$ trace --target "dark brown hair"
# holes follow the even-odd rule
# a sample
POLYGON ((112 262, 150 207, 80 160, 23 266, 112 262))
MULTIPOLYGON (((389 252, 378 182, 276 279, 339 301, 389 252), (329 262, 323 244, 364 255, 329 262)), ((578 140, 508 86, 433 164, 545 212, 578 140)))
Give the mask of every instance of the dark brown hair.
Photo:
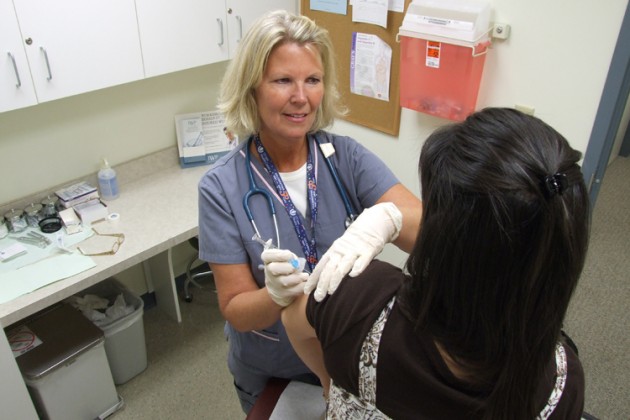
POLYGON ((483 417, 494 419, 533 419, 540 409, 533 400, 546 368, 552 359, 568 304, 582 270, 588 244, 589 208, 588 195, 578 163, 581 156, 558 132, 539 119, 511 109, 488 108, 471 115, 463 122, 443 127, 430 136, 423 147, 420 159, 420 171, 424 211, 420 234, 406 266, 411 278, 401 290, 401 305, 419 328, 430 333, 456 363, 469 373, 476 383, 488 390, 483 417), (544 180, 556 175, 562 180, 550 194, 544 180))

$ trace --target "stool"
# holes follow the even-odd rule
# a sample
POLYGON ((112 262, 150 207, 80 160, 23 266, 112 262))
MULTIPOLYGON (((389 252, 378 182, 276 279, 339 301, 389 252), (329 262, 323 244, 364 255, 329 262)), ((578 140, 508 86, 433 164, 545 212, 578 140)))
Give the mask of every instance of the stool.
POLYGON ((274 378, 270 378, 265 387, 256 400, 254 405, 247 416, 245 420, 264 420, 272 418, 305 419, 321 419, 325 418, 326 408, 326 404, 323 397, 323 390, 321 386, 306 383, 293 380, 274 378))
POLYGON ((198 261, 198 256, 199 244, 198 237, 194 237, 189 239, 190 244, 197 252, 190 260, 187 265, 186 272, 186 278, 184 282, 184 300, 187 302, 192 302, 193 296, 189 289, 191 283, 199 288, 203 288, 196 280, 203 277, 212 276, 212 271, 210 270, 200 272, 193 274, 191 273, 191 269, 194 262, 198 261))

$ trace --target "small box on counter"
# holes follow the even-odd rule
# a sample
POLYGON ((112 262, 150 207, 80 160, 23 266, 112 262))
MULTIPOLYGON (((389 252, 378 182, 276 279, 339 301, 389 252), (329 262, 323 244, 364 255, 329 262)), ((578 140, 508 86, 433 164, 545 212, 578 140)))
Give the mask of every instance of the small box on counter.
POLYGON ((68 208, 60 211, 59 216, 62 220, 64 227, 65 225, 66 234, 71 235, 82 231, 81 221, 80 221, 78 216, 76 212, 72 208, 68 208))
POLYGON ((61 189, 55 192, 60 201, 61 205, 65 208, 69 208, 82 203, 99 198, 99 194, 97 189, 86 182, 80 182, 61 189))
POLYGON ((75 211, 78 215, 81 220, 82 224, 88 226, 94 222, 98 220, 105 219, 108 215, 108 211, 107 206, 98 199, 93 199, 86 202, 76 205, 73 207, 75 211))

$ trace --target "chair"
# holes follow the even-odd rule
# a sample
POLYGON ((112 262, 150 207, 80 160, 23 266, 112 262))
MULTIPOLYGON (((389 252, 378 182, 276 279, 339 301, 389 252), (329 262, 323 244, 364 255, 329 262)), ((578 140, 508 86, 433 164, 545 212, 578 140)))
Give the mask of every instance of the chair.
POLYGON ((198 237, 194 237, 189 239, 190 244, 197 252, 189 261, 186 268, 186 277, 184 283, 184 292, 183 297, 186 302, 192 302, 193 296, 189 289, 191 283, 199 288, 203 288, 196 280, 203 277, 212 276, 212 271, 208 270, 195 273, 191 273, 191 269, 193 264, 198 260, 198 256, 199 244, 198 237))
POLYGON ((266 420, 271 418, 280 419, 325 419, 326 405, 323 396, 323 390, 321 386, 292 380, 277 378, 270 378, 265 387, 256 400, 252 408, 246 418, 246 420, 266 420))
POLYGON ((287 386, 291 381, 287 379, 275 378, 270 378, 266 386, 258 397, 254 405, 246 417, 246 420, 264 420, 270 418, 275 408, 276 404, 287 386))

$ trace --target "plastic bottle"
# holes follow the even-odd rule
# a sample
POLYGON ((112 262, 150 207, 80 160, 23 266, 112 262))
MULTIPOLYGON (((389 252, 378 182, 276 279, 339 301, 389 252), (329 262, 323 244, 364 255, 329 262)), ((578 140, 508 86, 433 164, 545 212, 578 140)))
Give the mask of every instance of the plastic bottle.
POLYGON ((105 200, 112 200, 118 198, 119 194, 119 190, 116 172, 110 166, 107 159, 103 158, 101 168, 98 172, 98 181, 101 198, 105 200))

